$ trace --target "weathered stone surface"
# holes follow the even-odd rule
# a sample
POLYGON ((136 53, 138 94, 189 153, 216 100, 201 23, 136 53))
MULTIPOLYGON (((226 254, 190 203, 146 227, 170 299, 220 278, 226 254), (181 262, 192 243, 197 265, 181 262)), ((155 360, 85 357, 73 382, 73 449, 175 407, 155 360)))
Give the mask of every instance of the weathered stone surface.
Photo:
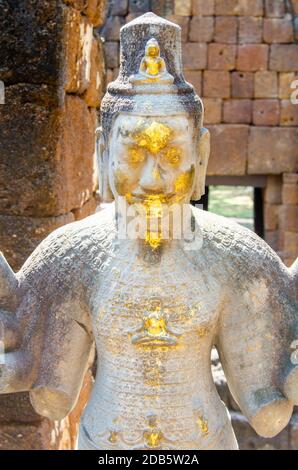
POLYGON ((245 175, 247 156, 248 126, 242 125, 217 125, 215 126, 207 126, 211 134, 211 149, 210 158, 207 171, 207 175, 245 175))
POLYGON ((208 45, 208 68, 211 70, 231 70, 235 69, 236 57, 236 46, 232 45, 220 44, 213 43, 208 45))
POLYGON ((93 36, 93 27, 91 23, 89 23, 87 18, 74 9, 68 8, 65 12, 65 90, 69 93, 82 93, 86 90, 90 83, 91 55, 93 36))
POLYGON ((119 16, 112 16, 108 17, 101 31, 101 35, 105 38, 106 41, 118 41, 119 39, 120 31, 121 27, 125 24, 125 21, 123 17, 119 16))
POLYGON ((62 4, 60 0, 21 0, 17 2, 7 1, 2 1, 0 5, 1 29, 0 68, 0 79, 7 85, 14 83, 29 83, 54 85, 58 83, 60 72, 61 49, 57 38, 61 37, 63 23, 62 4), (31 13, 34 8, 34 15, 31 13))
POLYGON ((237 18, 230 16, 215 16, 215 25, 214 38, 215 42, 226 44, 233 44, 237 43, 237 35, 238 25, 237 18))
POLYGON ((294 40, 293 31, 293 25, 292 18, 281 18, 283 19, 276 18, 264 19, 264 41, 268 43, 289 43, 294 40))
POLYGON ((293 81, 298 79, 298 74, 293 73, 295 72, 291 72, 289 73, 280 73, 279 76, 279 98, 282 99, 290 99, 291 96, 295 88, 291 88, 291 83, 292 85, 293 81))
POLYGON ((215 15, 229 15, 250 16, 262 16, 263 12, 263 4, 262 0, 215 0, 215 15))
POLYGON ((87 3, 85 1, 85 7, 84 12, 88 18, 89 20, 93 25, 98 27, 104 23, 106 10, 106 4, 108 0, 88 0, 87 3))
POLYGON ((279 100, 275 99, 258 99, 253 101, 253 122, 255 125, 266 126, 275 126, 279 124, 280 118, 280 107, 279 100))
POLYGON ((202 73, 201 71, 197 71, 187 70, 184 74, 186 80, 193 85, 195 89, 197 94, 200 96, 202 93, 202 73))
POLYGON ((197 42, 211 42, 213 38, 214 32, 214 17, 206 17, 194 16, 190 21, 190 26, 189 37, 190 41, 197 42))
POLYGON ((273 44, 270 49, 270 57, 269 66, 270 70, 274 70, 282 72, 287 72, 296 71, 298 60, 298 44, 279 44, 281 45, 273 44))
POLYGON ((278 77, 277 72, 269 71, 264 71, 262 72, 256 72, 255 77, 254 90, 254 94, 255 98, 278 98, 278 77))
POLYGON ((298 168, 298 150, 297 145, 298 133, 298 129, 294 128, 281 128, 259 127, 252 127, 250 131, 248 158, 248 174, 280 174, 284 172, 295 172, 298 168))
POLYGON ((0 245, 3 252, 9 261, 15 271, 19 270, 25 260, 33 251, 40 242, 50 233, 57 228, 61 226, 74 221, 75 219, 74 215, 71 212, 67 214, 55 217, 33 218, 18 216, 0 215, 0 245))
POLYGON ((199 43, 182 43, 182 57, 183 61, 184 69, 189 70, 204 70, 207 66, 207 45, 199 43))
POLYGON ((86 91, 83 96, 85 101, 89 107, 97 108, 100 104, 103 92, 105 71, 103 65, 103 47, 101 41, 98 39, 93 38, 92 42, 90 62, 90 78, 89 85, 86 91))
POLYGON ((138 14, 138 16, 142 13, 149 11, 150 3, 150 1, 148 0, 129 0, 129 12, 136 13, 138 14))
POLYGON ((75 220, 80 220, 86 217, 91 214, 95 213, 96 210, 99 205, 99 201, 96 197, 92 196, 81 208, 75 209, 72 212, 75 218, 75 220))
POLYGON ((1 187, 0 209, 2 214, 42 217, 60 214, 68 212, 74 208, 79 207, 90 197, 90 190, 92 183, 95 120, 95 114, 88 110, 87 104, 79 97, 67 96, 63 107, 58 101, 57 92, 46 85, 42 86, 32 85, 17 85, 9 87, 6 91, 6 107, 0 107, 1 119, 1 137, 0 141, 2 158, 0 163, 1 187), (5 111, 9 105, 9 112, 5 111))
POLYGON ((269 50, 268 45, 264 44, 247 44, 238 46, 237 69, 243 71, 261 71, 267 69, 268 55, 269 50))
POLYGON ((105 42, 104 45, 105 59, 106 67, 111 69, 115 68, 119 66, 119 46, 118 42, 105 42))
POLYGON ((15 425, 14 423, 8 424, 2 424, 0 428, 0 450, 41 450, 45 449, 50 450, 71 450, 71 440, 67 426, 67 420, 54 423, 48 420, 44 419, 40 423, 22 424, 15 425))
POLYGON ((192 14, 194 15, 205 16, 209 16, 214 14, 214 0, 193 0, 192 3, 192 14))
POLYGON ((298 204, 298 183, 296 184, 283 184, 282 191, 282 200, 283 204, 287 204, 294 205, 298 204))
POLYGON ((240 17, 239 20, 239 43, 243 44, 254 43, 262 43, 263 27, 263 19, 256 17, 240 17))
POLYGON ((219 98, 205 98, 203 99, 204 109, 204 123, 207 124, 217 124, 221 123, 222 117, 222 100, 219 98))
POLYGON ((192 7, 192 0, 173 0, 174 2, 174 14, 177 15, 189 16, 191 15, 192 7))
POLYGON ((280 209, 279 218, 280 224, 283 229, 290 232, 298 232, 298 206, 292 205, 283 205, 280 209))
POLYGON ((232 98, 254 98, 254 74, 250 72, 232 72, 231 76, 232 86, 232 98))
POLYGON ((283 0, 265 0, 265 13, 267 17, 283 17, 285 13, 285 1, 283 0))
POLYGON ((189 17, 185 16, 172 15, 168 15, 167 14, 166 19, 177 24, 181 27, 181 38, 182 42, 186 42, 188 40, 188 36, 190 20, 189 17))
POLYGON ((297 104, 293 104, 290 100, 282 100, 281 103, 280 126, 298 126, 298 108, 297 104))
POLYGON ((268 230, 276 230, 278 226, 278 215, 279 208, 280 206, 276 204, 265 204, 264 211, 264 217, 265 229, 268 230))
POLYGON ((270 175, 267 178, 267 183, 266 187, 264 191, 264 199, 265 203, 276 204, 281 204, 282 201, 281 198, 282 181, 280 176, 270 175))
POLYGON ((43 418, 35 412, 30 402, 29 395, 27 392, 21 392, 21 393, 1 395, 0 398, 0 425, 3 423, 8 423, 12 422, 17 423, 35 423, 41 421, 43 418))
POLYGON ((246 99, 232 99, 224 102, 223 115, 223 122, 228 123, 236 123, 249 124, 252 119, 252 100, 246 99))
POLYGON ((203 80, 203 93, 204 97, 225 98, 230 98, 230 76, 229 72, 225 71, 204 71, 203 80))
POLYGON ((111 10, 111 15, 117 15, 124 16, 127 14, 128 10, 128 0, 110 0, 111 10))

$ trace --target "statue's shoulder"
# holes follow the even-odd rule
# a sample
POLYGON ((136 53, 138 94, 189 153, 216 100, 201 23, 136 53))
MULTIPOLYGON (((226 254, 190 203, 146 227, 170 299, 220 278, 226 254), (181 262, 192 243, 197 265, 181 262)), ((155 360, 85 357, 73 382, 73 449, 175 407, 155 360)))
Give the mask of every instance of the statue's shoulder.
POLYGON ((206 257, 216 263, 224 263, 228 271, 234 271, 237 275, 241 272, 247 275, 254 272, 258 269, 263 272, 267 269, 269 271, 280 271, 286 269, 280 258, 267 243, 251 230, 227 218, 197 208, 193 208, 193 213, 195 218, 196 224, 199 228, 199 233, 202 239, 201 248, 206 257))
POLYGON ((49 280, 53 278, 53 282, 59 282, 66 283, 65 279, 72 280, 79 277, 86 271, 86 267, 89 266, 91 270, 95 270, 109 252, 113 240, 115 235, 115 227, 112 207, 109 206, 84 219, 67 224, 55 230, 43 240, 26 261, 19 274, 20 278, 26 279, 27 283, 40 282, 41 278, 49 280))

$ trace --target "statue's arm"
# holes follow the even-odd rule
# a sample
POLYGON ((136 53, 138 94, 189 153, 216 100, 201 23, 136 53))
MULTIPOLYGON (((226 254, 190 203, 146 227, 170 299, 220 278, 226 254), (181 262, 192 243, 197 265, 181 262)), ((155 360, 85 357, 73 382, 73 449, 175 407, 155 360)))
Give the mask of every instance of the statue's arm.
POLYGON ((254 259, 254 253, 247 262, 251 265, 251 269, 246 266, 244 276, 240 274, 234 284, 233 290, 227 297, 224 303, 220 317, 217 341, 217 346, 229 387, 235 399, 257 433, 266 437, 271 437, 277 434, 287 425, 292 413, 293 405, 298 403, 298 365, 291 360, 293 352, 291 346, 294 340, 298 338, 297 291, 297 268, 287 269, 275 254, 263 244, 264 252, 254 259))
POLYGON ((0 259, 0 320, 5 353, 1 355, 2 359, 0 366, 0 393, 10 393, 29 390, 32 403, 38 413, 55 420, 63 418, 75 405, 82 383, 93 341, 92 336, 89 315, 80 278, 84 269, 80 260, 74 258, 73 251, 69 248, 68 237, 63 237, 63 229, 59 229, 40 244, 27 261, 19 273, 15 275, 2 255, 0 259))

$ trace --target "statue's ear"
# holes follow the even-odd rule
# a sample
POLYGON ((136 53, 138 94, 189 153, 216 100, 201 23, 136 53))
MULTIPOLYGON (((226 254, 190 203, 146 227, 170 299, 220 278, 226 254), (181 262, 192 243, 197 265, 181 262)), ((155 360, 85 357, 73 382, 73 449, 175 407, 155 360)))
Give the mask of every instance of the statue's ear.
POLYGON ((96 129, 96 158, 98 175, 99 187, 99 192, 101 196, 103 202, 109 202, 113 201, 114 197, 110 187, 109 180, 109 158, 107 146, 104 137, 101 126, 96 129))
POLYGON ((207 168, 209 158, 210 150, 210 135, 209 131, 205 128, 201 128, 198 138, 197 149, 197 158, 196 177, 196 181, 194 191, 191 198, 194 201, 198 201, 205 192, 205 184, 207 168))

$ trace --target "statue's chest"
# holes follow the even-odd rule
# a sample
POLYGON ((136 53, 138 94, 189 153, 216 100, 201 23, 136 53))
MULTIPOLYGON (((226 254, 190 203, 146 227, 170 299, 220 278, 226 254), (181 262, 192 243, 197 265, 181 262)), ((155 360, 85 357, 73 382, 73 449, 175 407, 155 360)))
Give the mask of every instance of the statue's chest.
POLYGON ((197 334, 202 337, 213 331, 217 318, 217 296, 208 280, 198 272, 192 264, 182 257, 182 258, 150 265, 142 262, 133 262, 115 259, 107 271, 95 296, 93 312, 94 331, 100 344, 115 347, 116 343, 147 346, 173 346, 179 344, 185 335, 192 334, 197 334))

